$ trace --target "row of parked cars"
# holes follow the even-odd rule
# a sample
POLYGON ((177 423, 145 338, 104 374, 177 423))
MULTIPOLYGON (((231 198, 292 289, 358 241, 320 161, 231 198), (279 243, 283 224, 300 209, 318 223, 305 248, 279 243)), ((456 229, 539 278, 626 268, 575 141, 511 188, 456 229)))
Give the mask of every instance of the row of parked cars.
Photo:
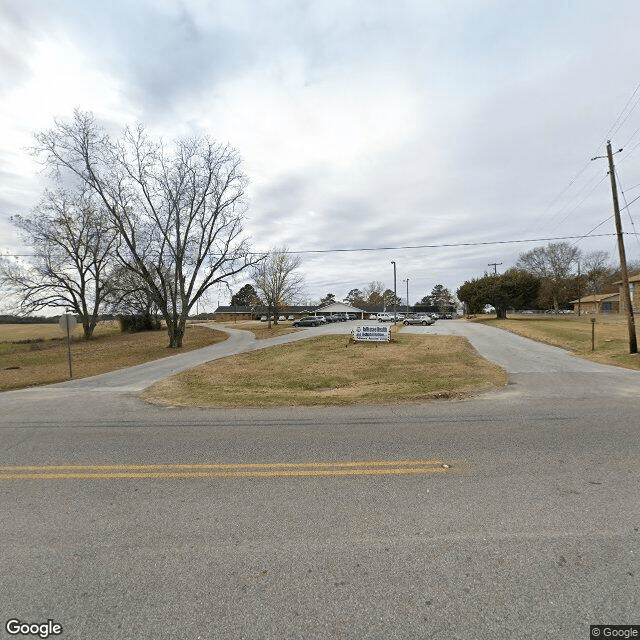
POLYGON ((405 325, 416 325, 429 326, 434 324, 437 318, 433 317, 433 315, 425 313, 417 314, 413 314, 406 316, 403 314, 395 313, 397 314, 379 313, 377 317, 378 322, 395 322, 393 321, 401 322, 405 325))
POLYGON ((345 313, 339 313, 337 314, 332 314, 325 316, 321 315, 304 317, 294 321, 292 326, 296 327, 307 326, 318 326, 322 324, 337 322, 345 322, 349 320, 355 319, 355 316, 345 313))

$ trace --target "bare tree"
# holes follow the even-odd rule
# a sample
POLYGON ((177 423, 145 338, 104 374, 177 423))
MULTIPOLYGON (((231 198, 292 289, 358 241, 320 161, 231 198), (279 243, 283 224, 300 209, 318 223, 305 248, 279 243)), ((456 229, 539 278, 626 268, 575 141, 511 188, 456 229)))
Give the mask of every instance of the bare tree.
POLYGON ((541 279, 542 283, 541 293, 549 296, 555 310, 558 311, 559 305, 566 302, 570 293, 572 284, 573 269, 577 264, 581 254, 578 248, 565 242, 551 243, 544 247, 538 247, 520 255, 515 268, 526 271, 541 279))
POLYGON ((116 235, 104 208, 86 192, 73 193, 60 188, 55 191, 46 191, 32 217, 13 216, 10 220, 20 231, 26 243, 32 248, 34 256, 30 263, 24 263, 4 261, 0 269, 0 281, 13 291, 18 303, 20 312, 28 314, 50 307, 69 307, 80 317, 85 339, 92 336, 102 304, 109 293, 112 282, 113 257, 116 235))
POLYGON ((161 140, 152 140, 141 125, 134 129, 126 129, 119 139, 113 140, 95 121, 92 114, 76 111, 70 123, 57 121, 52 129, 36 134, 37 150, 47 164, 58 171, 70 171, 81 179, 103 202, 119 235, 117 254, 122 264, 143 281, 167 325, 170 347, 182 347, 187 316, 197 300, 216 283, 223 282, 256 263, 260 258, 251 254, 243 232, 246 177, 242 171, 240 157, 233 148, 215 143, 206 137, 180 139, 167 149, 161 140))
POLYGON ((371 281, 364 289, 363 294, 368 307, 382 306, 384 303, 383 291, 384 287, 383 283, 379 281, 371 281))
POLYGON ((604 293, 603 289, 613 281, 613 276, 614 270, 611 264, 611 259, 608 251, 598 250, 587 253, 582 260, 582 278, 584 282, 584 286, 587 293, 591 294, 604 293))
POLYGON ((300 257, 289 254, 286 247, 279 247, 271 250, 265 259, 253 267, 253 276, 256 289, 260 297, 267 307, 269 327, 271 326, 271 318, 272 314, 277 325, 279 313, 289 305, 295 302, 302 294, 304 284, 303 277, 296 272, 301 263, 300 257))

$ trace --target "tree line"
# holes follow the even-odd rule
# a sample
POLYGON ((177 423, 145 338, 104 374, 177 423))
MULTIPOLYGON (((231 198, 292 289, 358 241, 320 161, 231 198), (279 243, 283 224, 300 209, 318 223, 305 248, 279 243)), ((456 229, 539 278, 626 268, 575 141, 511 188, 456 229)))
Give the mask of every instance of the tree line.
MULTIPOLYGON (((507 309, 536 309, 557 311, 567 308, 570 302, 589 295, 616 292, 618 288, 616 281, 620 279, 620 272, 611 263, 609 254, 605 251, 583 252, 575 246, 565 242, 559 242, 537 247, 520 255, 514 266, 502 274, 485 274, 481 277, 466 281, 457 291, 457 296, 465 305, 468 313, 481 313, 486 305, 494 306, 497 317, 506 317, 507 309)), ((640 266, 636 264, 630 267, 637 270, 640 266)))
MULTIPOLYGON (((230 304, 235 307, 260 308, 265 310, 276 318, 281 311, 286 311, 287 307, 296 303, 302 296, 302 280, 293 273, 299 265, 299 259, 288 255, 286 248, 279 248, 271 251, 269 255, 261 265, 254 269, 254 284, 248 283, 232 295, 230 304), (277 283, 281 279, 287 286, 265 286, 265 283, 277 283), (271 273, 271 277, 266 277, 267 272, 271 273)), ((383 308, 390 309, 395 305, 398 311, 406 302, 381 282, 372 281, 362 289, 357 288, 351 289, 343 300, 347 304, 366 310, 383 308)), ((457 302, 453 295, 443 284, 438 284, 413 307, 419 307, 421 310, 447 312, 456 310, 457 302)), ((324 306, 337 302, 336 294, 328 293, 318 301, 318 306, 324 306)))

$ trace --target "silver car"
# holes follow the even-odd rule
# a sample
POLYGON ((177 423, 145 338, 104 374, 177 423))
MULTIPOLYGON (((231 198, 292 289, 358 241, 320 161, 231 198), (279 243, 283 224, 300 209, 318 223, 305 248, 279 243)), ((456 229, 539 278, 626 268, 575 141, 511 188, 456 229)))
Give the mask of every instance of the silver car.
POLYGON ((417 325, 428 326, 433 325, 435 321, 432 317, 425 314, 426 315, 415 315, 404 319, 403 322, 404 325, 417 325))

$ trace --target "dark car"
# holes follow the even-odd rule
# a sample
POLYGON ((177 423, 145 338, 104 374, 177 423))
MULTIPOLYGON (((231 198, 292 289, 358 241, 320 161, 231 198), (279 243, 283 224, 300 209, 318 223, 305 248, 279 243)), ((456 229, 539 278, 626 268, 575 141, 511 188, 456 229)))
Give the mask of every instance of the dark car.
POLYGON ((304 317, 294 321, 292 324, 293 327, 304 327, 311 326, 315 327, 322 323, 319 319, 315 317, 304 317))

